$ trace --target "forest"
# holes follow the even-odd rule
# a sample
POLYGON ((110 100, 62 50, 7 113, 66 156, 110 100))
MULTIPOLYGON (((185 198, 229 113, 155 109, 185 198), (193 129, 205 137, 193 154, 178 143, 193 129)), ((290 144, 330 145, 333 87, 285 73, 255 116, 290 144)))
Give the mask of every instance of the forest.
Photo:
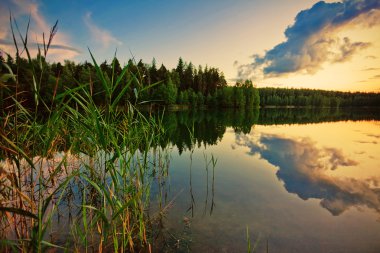
POLYGON ((264 107, 267 106, 284 106, 307 107, 349 107, 376 106, 376 107, 380 106, 380 93, 351 92, 330 91, 324 90, 304 89, 282 88, 259 88, 260 100, 260 105, 264 107))
MULTIPOLYGON (((255 107, 259 106, 259 93, 250 80, 238 82, 233 86, 228 86, 224 76, 217 68, 200 66, 196 68, 192 63, 186 63, 180 57, 177 67, 169 70, 162 64, 158 69, 154 58, 151 64, 146 64, 141 60, 137 62, 129 58, 125 68, 121 66, 116 56, 110 64, 105 61, 99 65, 107 82, 113 82, 114 76, 120 76, 123 69, 127 69, 114 94, 118 94, 125 89, 127 89, 120 101, 120 104, 131 102, 135 104, 174 105, 173 104, 195 107, 255 107)), ((9 66, 13 73, 17 73, 18 79, 18 85, 10 78, 6 80, 2 78, 2 87, 0 95, 1 101, 0 108, 4 108, 13 102, 6 99, 11 98, 13 94, 19 94, 18 99, 25 107, 35 108, 34 102, 33 71, 41 78, 38 89, 39 97, 46 101, 53 101, 56 95, 68 89, 76 88, 84 84, 89 85, 92 98, 99 105, 105 104, 105 91, 98 76, 94 65, 88 62, 78 63, 66 60, 62 63, 48 63, 42 55, 32 60, 33 72, 27 59, 22 58, 14 59, 8 55, 6 59, 0 58, 6 64, 1 64, 0 72, 3 77, 9 74, 9 69, 4 66, 9 66)))
MULTIPOLYGON (((177 105, 193 108, 207 107, 214 108, 231 108, 270 107, 347 107, 380 106, 380 93, 345 92, 305 89, 281 88, 256 88, 251 80, 237 81, 233 86, 228 85, 223 73, 219 69, 212 67, 194 66, 191 62, 187 63, 180 57, 176 68, 168 69, 162 64, 158 68, 154 58, 150 64, 144 63, 141 59, 137 62, 130 58, 126 64, 128 71, 124 74, 119 86, 115 89, 115 94, 119 94, 125 89, 119 104, 125 104, 129 101, 135 104, 160 106, 177 105)), ((9 105, 13 103, 11 99, 13 94, 18 94, 17 100, 24 106, 28 108, 35 108, 34 99, 36 89, 33 86, 33 72, 41 77, 39 81, 38 94, 43 101, 53 101, 56 95, 68 89, 72 89, 84 84, 89 86, 92 98, 99 105, 106 104, 105 91, 94 65, 88 62, 81 63, 65 60, 63 64, 47 62, 43 56, 39 55, 32 60, 33 71, 27 59, 19 58, 14 59, 9 55, 5 58, 0 56, 1 63, 0 70, 1 79, 0 100, 0 108, 2 112, 9 105), (11 72, 18 76, 18 84, 6 76, 11 72)), ((99 66, 107 82, 113 82, 114 76, 121 76, 123 68, 115 55, 111 63, 103 62, 99 66)))

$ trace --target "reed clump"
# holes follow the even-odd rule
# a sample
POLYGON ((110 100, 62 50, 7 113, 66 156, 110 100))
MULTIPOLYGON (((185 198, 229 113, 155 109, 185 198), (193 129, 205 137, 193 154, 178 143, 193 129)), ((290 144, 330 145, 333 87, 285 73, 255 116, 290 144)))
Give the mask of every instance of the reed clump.
POLYGON ((33 107, 26 106, 18 89, 20 78, 19 69, 11 70, 5 62, 1 62, 1 90, 13 91, 12 95, 4 98, 6 106, 1 108, 0 147, 0 252, 41 252, 51 249, 73 252, 112 251, 117 252, 149 250, 152 242, 148 212, 152 176, 157 167, 152 165, 151 159, 156 159, 151 150, 154 143, 159 143, 163 132, 160 122, 144 116, 136 109, 136 102, 123 102, 123 107, 118 106, 123 96, 133 82, 136 99, 141 91, 141 78, 129 71, 129 65, 125 66, 119 74, 114 73, 114 64, 111 78, 106 78, 89 49, 96 72, 97 84, 90 79, 88 83, 78 83, 76 87, 70 89, 59 86, 59 75, 53 91, 54 95, 52 101, 47 101, 40 92, 43 84, 44 62, 57 30, 57 22, 52 28, 46 40, 43 33, 43 43, 36 58, 32 58, 28 45, 28 23, 25 35, 21 34, 16 21, 11 16, 10 21, 16 52, 16 64, 25 54, 32 77, 31 89, 34 95, 33 107), (93 85, 101 86, 101 94, 105 102, 101 105, 94 103, 93 85), (127 73, 130 78, 126 81, 125 77, 127 73))

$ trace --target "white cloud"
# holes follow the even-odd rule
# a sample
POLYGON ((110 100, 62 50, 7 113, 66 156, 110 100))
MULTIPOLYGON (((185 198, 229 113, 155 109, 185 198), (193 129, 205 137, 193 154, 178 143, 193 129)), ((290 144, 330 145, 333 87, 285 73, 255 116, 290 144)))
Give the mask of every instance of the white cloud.
POLYGON ((98 42, 103 46, 101 47, 107 48, 111 45, 115 44, 118 45, 122 45, 122 42, 112 35, 110 32, 95 25, 91 17, 93 13, 89 12, 84 16, 84 22, 85 24, 88 28, 90 32, 93 39, 94 40, 98 42))
POLYGON ((295 18, 295 22, 286 29, 284 33, 286 40, 278 44, 271 49, 266 51, 264 55, 253 55, 253 60, 251 63, 238 66, 238 77, 242 79, 253 77, 259 77, 262 79, 266 77, 277 77, 295 73, 314 74, 320 70, 325 63, 333 63, 349 61, 358 52, 372 45, 371 43, 359 41, 353 43, 348 37, 340 38, 339 33, 353 27, 368 28, 380 24, 380 2, 377 0, 345 0, 341 2, 328 3, 320 1, 308 9, 300 11, 295 18))
MULTIPOLYGON (((38 4, 24 0, 12 0, 8 6, 12 13, 13 18, 17 20, 30 15, 31 21, 30 28, 28 36, 29 40, 29 49, 32 55, 33 56, 37 54, 37 43, 42 44, 43 40, 42 37, 42 33, 45 33, 45 39, 47 41, 51 27, 47 22, 42 14, 40 13, 38 4)), ((48 54, 48 59, 58 61, 62 61, 66 59, 71 59, 78 55, 80 51, 74 47, 68 35, 59 30, 59 23, 58 25, 58 31, 53 39, 51 47, 48 54)), ((15 49, 13 45, 12 46, 13 41, 10 29, 9 28, 9 13, 7 8, 0 8, 0 21, 3 25, 0 29, 0 48, 9 54, 14 55, 15 49)), ((23 29, 22 24, 19 24, 20 29, 23 29)), ((15 38, 19 40, 18 36, 15 38)))

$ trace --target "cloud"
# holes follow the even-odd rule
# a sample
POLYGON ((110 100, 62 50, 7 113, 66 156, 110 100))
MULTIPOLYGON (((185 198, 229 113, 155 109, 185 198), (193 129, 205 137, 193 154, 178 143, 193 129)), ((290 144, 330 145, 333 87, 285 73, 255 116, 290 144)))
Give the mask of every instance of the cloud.
POLYGON ((377 141, 356 141, 357 143, 364 144, 377 144, 377 141))
MULTIPOLYGON (((58 49, 72 51, 78 53, 78 54, 82 52, 78 49, 73 47, 63 45, 55 44, 51 44, 50 47, 50 49, 58 49)), ((14 42, 13 41, 9 41, 2 39, 0 39, 0 45, 13 46, 14 46, 14 42)), ((41 49, 41 44, 35 43, 28 43, 28 46, 29 48, 38 49, 38 47, 39 45, 41 49)))
POLYGON ((364 49, 370 46, 372 44, 363 42, 357 42, 351 43, 349 38, 347 37, 346 37, 342 40, 345 42, 341 43, 339 53, 334 56, 335 58, 331 61, 336 62, 343 62, 348 60, 351 59, 354 54, 358 51, 362 49, 364 49))
MULTIPOLYGON (((42 33, 45 33, 45 36, 49 34, 51 28, 46 21, 44 17, 39 10, 39 6, 37 3, 24 0, 13 0, 8 2, 8 8, 0 8, 0 21, 2 25, 0 29, 0 45, 2 50, 14 56, 15 50, 11 32, 9 26, 9 10, 11 10, 13 18, 19 21, 24 17, 28 17, 30 14, 31 22, 28 36, 30 49, 32 56, 36 55, 38 51, 37 48, 37 44, 43 44, 42 33)), ((80 54, 80 50, 75 48, 68 35, 59 30, 59 24, 58 27, 58 31, 54 37, 48 54, 48 58, 58 61, 62 61, 66 59, 71 59, 80 54)), ((21 43, 20 39, 16 35, 16 39, 21 43)), ((21 30, 22 28, 22 24, 18 23, 21 30)))
POLYGON ((379 79, 380 77, 380 75, 374 75, 374 76, 369 79, 379 79))
POLYGON ((380 70, 380 68, 367 68, 365 69, 361 70, 363 71, 375 71, 380 70))
POLYGON ((311 198, 321 199, 320 205, 325 208, 333 215, 339 215, 351 207, 358 207, 365 206, 374 210, 380 214, 380 192, 378 188, 373 186, 379 184, 379 178, 360 179, 341 177, 334 177, 328 172, 340 167, 353 166, 358 164, 357 162, 344 156, 342 151, 332 148, 319 148, 309 139, 291 139, 278 135, 262 135, 258 137, 252 137, 245 135, 236 135, 236 145, 246 146, 250 148, 250 155, 258 154, 264 159, 280 169, 275 173, 279 179, 284 182, 284 186, 289 193, 293 193, 304 200, 311 198))
POLYGON ((368 137, 373 137, 377 139, 380 139, 380 134, 367 134, 368 137))
POLYGON ((83 18, 85 24, 88 28, 90 32, 93 39, 94 40, 100 42, 103 47, 107 49, 111 44, 122 45, 122 42, 112 35, 110 32, 95 25, 91 18, 92 14, 93 13, 89 12, 84 16, 84 20, 83 18))
POLYGON ((0 27, 0 39, 4 39, 6 38, 9 31, 9 27, 5 24, 9 24, 9 12, 7 15, 6 10, 6 8, 0 8, 0 24, 3 24, 0 27))
POLYGON ((330 167, 331 165, 331 170, 333 170, 337 169, 338 166, 352 166, 357 165, 359 164, 355 161, 351 159, 347 158, 343 155, 342 151, 332 148, 325 148, 325 150, 324 151, 330 156, 329 161, 330 167))
POLYGON ((262 56, 256 54, 252 56, 253 62, 249 64, 238 66, 238 76, 241 78, 247 78, 262 73, 265 77, 279 76, 294 73, 305 73, 312 74, 321 69, 323 64, 327 62, 333 63, 342 62, 350 60, 355 53, 370 46, 370 43, 364 42, 353 42, 347 37, 339 39, 338 34, 341 30, 350 26, 361 26, 370 27, 380 23, 380 1, 376 0, 344 0, 343 2, 327 3, 323 1, 318 2, 309 9, 303 10, 297 14, 294 24, 288 27, 285 31, 286 40, 269 50, 262 56))

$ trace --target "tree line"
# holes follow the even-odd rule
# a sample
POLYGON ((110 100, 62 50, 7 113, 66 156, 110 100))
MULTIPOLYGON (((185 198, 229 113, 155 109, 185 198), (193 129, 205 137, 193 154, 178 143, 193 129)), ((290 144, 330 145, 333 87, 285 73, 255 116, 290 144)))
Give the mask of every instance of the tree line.
MULTIPOLYGON (((151 64, 145 63, 141 60, 137 62, 130 58, 126 64, 127 70, 118 86, 115 95, 127 88, 121 100, 121 104, 128 102, 137 103, 147 103, 159 105, 171 105, 176 104, 194 107, 253 107, 259 105, 259 93, 250 80, 238 82, 233 86, 228 86, 223 73, 216 68, 198 66, 198 69, 191 63, 186 63, 180 57, 176 68, 168 69, 162 64, 158 69, 154 58, 151 64)), ((56 95, 61 93, 68 89, 74 89, 81 85, 88 84, 91 94, 95 102, 100 105, 105 103, 105 92, 95 68, 94 64, 88 62, 78 63, 66 60, 62 63, 48 63, 43 56, 39 55, 32 61, 33 70, 40 78, 39 96, 46 101, 53 101, 56 95)), ((9 71, 8 66, 17 77, 17 86, 14 80, 10 78, 1 82, 1 109, 9 103, 17 92, 17 100, 22 102, 24 106, 32 108, 35 106, 33 97, 34 83, 30 62, 23 58, 13 59, 9 54, 6 59, 0 55, 1 64, 0 69, 1 76, 7 75, 9 71)), ((105 61, 99 65, 105 79, 110 83, 115 82, 114 77, 119 76, 124 69, 115 56, 111 63, 105 61)))
POLYGON ((351 92, 329 91, 324 90, 304 89, 282 88, 259 88, 260 104, 262 106, 284 106, 307 107, 351 107, 374 106, 380 106, 380 93, 351 92))
MULTIPOLYGON (((279 88, 256 88, 251 80, 239 81, 232 86, 228 85, 222 72, 213 67, 195 67, 191 62, 187 63, 180 57, 177 66, 172 69, 168 69, 162 64, 158 68, 155 59, 149 64, 145 63, 141 60, 137 62, 130 58, 126 64, 127 70, 117 88, 116 95, 126 88, 127 90, 121 100, 121 104, 129 102, 136 103, 147 103, 157 105, 183 105, 193 108, 203 107, 222 108, 241 108, 277 106, 316 107, 341 107, 380 106, 380 94, 376 93, 327 91, 323 90, 279 88)), ((62 63, 48 63, 43 56, 39 55, 32 60, 33 71, 40 77, 39 95, 46 101, 53 101, 56 95, 61 93, 68 89, 73 89, 86 83, 89 87, 94 101, 100 105, 105 103, 105 92, 93 63, 86 62, 82 63, 77 63, 67 60, 62 63)), ((27 59, 21 58, 13 59, 9 54, 6 59, 0 55, 0 110, 12 104, 17 93, 17 101, 21 102, 25 107, 34 108, 33 75, 30 63, 27 59), (18 76, 17 83, 11 78, 3 78, 9 74, 9 69, 18 76)), ((120 76, 123 68, 115 56, 111 63, 105 61, 99 65, 107 82, 114 82, 114 76, 120 76)))

